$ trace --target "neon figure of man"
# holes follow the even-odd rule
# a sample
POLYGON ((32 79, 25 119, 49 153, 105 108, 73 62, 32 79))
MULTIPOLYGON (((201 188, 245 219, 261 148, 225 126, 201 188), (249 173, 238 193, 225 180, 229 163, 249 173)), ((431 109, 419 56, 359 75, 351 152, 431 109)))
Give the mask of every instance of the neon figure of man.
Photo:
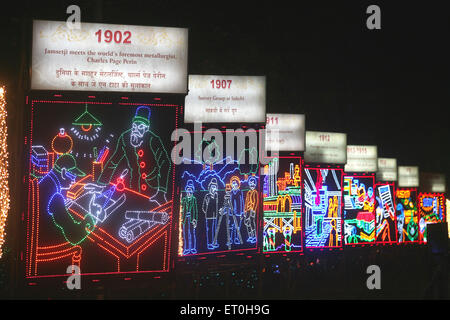
POLYGON ((213 244, 216 248, 219 246, 217 240, 218 236, 221 226, 225 225, 225 227, 227 238, 227 242, 226 244, 229 250, 231 250, 232 241, 231 240, 230 234, 230 230, 232 227, 230 219, 232 217, 233 213, 231 199, 231 191, 227 190, 225 195, 224 198, 223 206, 219 210, 218 220, 216 228, 214 240, 213 244), (225 221, 224 223, 222 222, 224 217, 225 217, 225 221))
MULTIPOLYGON (((75 158, 69 154, 64 154, 57 159, 53 167, 46 176, 39 181, 40 201, 41 210, 48 213, 52 219, 56 227, 60 230, 66 241, 73 245, 81 243, 95 228, 95 220, 91 213, 98 210, 97 206, 94 202, 90 202, 89 214, 85 216, 83 220, 79 221, 74 219, 67 209, 67 203, 66 192, 75 181, 76 177, 80 177, 85 176, 85 173, 78 169, 75 158)), ((52 239, 54 242, 55 237, 53 234, 52 239)))
POLYGON ((193 254, 197 254, 196 243, 196 230, 198 217, 197 200, 193 194, 195 189, 192 180, 188 180, 187 184, 185 189, 186 195, 181 201, 182 211, 181 215, 183 232, 183 242, 184 246, 183 255, 193 254))
POLYGON ((239 178, 235 176, 231 178, 231 188, 232 186, 231 194, 231 198, 233 213, 231 225, 231 240, 236 244, 241 244, 243 243, 241 234, 240 230, 242 222, 244 215, 244 201, 242 192, 240 189, 240 182, 239 178))
POLYGON ((214 238, 216 231, 216 226, 218 214, 218 205, 217 180, 216 178, 212 178, 208 186, 208 194, 204 198, 202 205, 202 210, 205 215, 206 236, 207 240, 207 248, 212 250, 218 247, 217 243, 214 245, 214 238))
POLYGON ((248 184, 250 188, 246 195, 245 204, 245 220, 244 222, 247 228, 248 236, 249 236, 247 241, 250 243, 256 243, 256 213, 258 206, 258 193, 256 189, 256 178, 252 176, 248 179, 248 184))
POLYGON ((151 109, 146 106, 141 106, 136 109, 131 128, 123 132, 118 139, 114 153, 106 164, 103 171, 98 179, 99 184, 105 185, 110 182, 119 166, 128 169, 128 182, 125 182, 128 188, 146 195, 159 204, 167 200, 165 195, 168 190, 168 180, 170 176, 171 166, 170 159, 160 137, 153 132, 150 128, 151 109))

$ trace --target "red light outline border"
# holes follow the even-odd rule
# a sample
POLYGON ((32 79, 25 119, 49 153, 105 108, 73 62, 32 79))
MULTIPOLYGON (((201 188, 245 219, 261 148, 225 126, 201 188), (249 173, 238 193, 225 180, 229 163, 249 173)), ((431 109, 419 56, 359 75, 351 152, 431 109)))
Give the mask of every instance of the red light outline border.
MULTIPOLYGON (((376 183, 375 180, 375 173, 361 173, 345 172, 344 170, 344 174, 342 179, 344 180, 345 177, 349 177, 372 178, 373 182, 372 186, 373 186, 374 189, 376 183)), ((376 232, 374 241, 365 243, 347 244, 344 243, 344 240, 342 241, 343 247, 371 247, 375 245, 376 245, 376 232)), ((376 231, 376 215, 374 211, 375 221, 375 233, 376 231)), ((342 187, 342 201, 344 200, 343 197, 343 184, 342 187)), ((342 216, 342 222, 344 226, 344 219, 342 216)), ((342 210, 344 210, 344 207, 342 207, 342 210)), ((375 189, 374 192, 375 194, 375 189)))
MULTIPOLYGON (((343 233, 342 235, 344 225, 343 224, 343 218, 342 214, 343 208, 343 178, 345 173, 343 168, 339 165, 323 164, 305 164, 303 168, 318 169, 323 169, 336 170, 341 171, 341 210, 340 214, 341 222, 341 242, 340 246, 333 247, 325 246, 321 246, 323 247, 318 246, 306 247, 306 238, 304 238, 304 252, 307 251, 311 252, 314 251, 320 251, 329 250, 327 251, 343 250, 344 246, 343 233)), ((305 231, 304 220, 306 219, 302 219, 303 229, 305 231)), ((304 206, 303 208, 303 212, 307 212, 304 206)), ((303 200, 303 207, 305 203, 303 200)))
MULTIPOLYGON (((71 97, 66 100, 62 100, 62 95, 53 94, 58 100, 35 98, 29 99, 28 94, 26 97, 26 105, 30 104, 30 109, 29 132, 25 134, 25 144, 28 149, 27 169, 25 170, 24 183, 27 183, 27 216, 22 218, 21 223, 21 238, 26 238, 21 250, 21 263, 24 270, 24 279, 67 277, 69 274, 41 275, 35 275, 33 276, 27 275, 28 266, 31 265, 30 249, 30 219, 33 220, 30 204, 31 186, 30 187, 31 177, 31 160, 33 131, 34 113, 35 104, 39 103, 56 104, 85 104, 104 105, 137 106, 143 105, 157 107, 175 107, 175 130, 179 129, 179 115, 184 107, 180 104, 154 103, 120 102, 119 98, 109 99, 103 98, 102 101, 87 101, 85 97, 78 99, 71 97), (23 259, 23 254, 25 250, 25 259, 23 259), (29 138, 29 143, 27 143, 27 135, 29 138)), ((172 251, 171 244, 173 234, 172 229, 174 221, 174 203, 176 188, 175 189, 176 166, 173 164, 172 183, 172 201, 171 199, 172 212, 169 224, 165 227, 166 231, 157 236, 155 241, 165 236, 167 243, 164 247, 164 261, 165 269, 161 270, 126 271, 108 272, 80 273, 84 276, 103 275, 117 275, 136 274, 159 273, 170 273, 172 264, 171 261, 171 255, 172 251)), ((177 141, 170 145, 176 148, 177 141)), ((141 99, 149 100, 153 98, 140 98, 141 99)), ((88 96, 88 98, 95 98, 95 96, 88 96)))
POLYGON ((378 245, 399 245, 398 238, 397 216, 396 211, 396 186, 394 182, 388 182, 376 181, 374 188, 375 187, 381 185, 388 185, 392 187, 393 193, 393 200, 395 212, 395 231, 396 229, 395 237, 395 241, 377 241, 375 238, 375 244, 378 245))
MULTIPOLYGON (((239 249, 226 250, 207 252, 185 255, 181 255, 181 256, 176 253, 176 257, 178 262, 182 262, 188 259, 194 259, 201 260, 206 259, 207 254, 211 256, 218 254, 225 255, 244 255, 247 251, 251 251, 251 253, 260 254, 259 238, 260 218, 259 209, 256 216, 256 234, 257 234, 255 246, 251 248, 239 249)), ((226 130, 214 130, 208 129, 203 125, 201 131, 192 130, 188 130, 189 134, 201 133, 203 138, 203 134, 208 130, 208 133, 226 133, 226 130)), ((176 212, 177 216, 177 220, 175 225, 178 229, 181 217, 179 209, 176 212)), ((259 141, 259 134, 260 128, 254 129, 258 136, 258 149, 260 152, 261 144, 259 141)), ((257 189, 260 195, 260 179, 259 177, 257 189)), ((178 252, 179 239, 177 238, 178 242, 177 245, 176 252, 178 252)), ((261 196, 259 200, 259 205, 262 205, 261 196)), ((257 176, 261 177, 260 176, 259 171, 257 176)), ((177 234, 178 236, 179 231, 177 229, 177 234)), ((179 193, 178 195, 181 194, 181 190, 179 193)), ((237 129, 242 129, 240 128, 234 128, 237 129)))
MULTIPOLYGON (((418 222, 420 223, 421 214, 420 212, 419 205, 422 196, 428 196, 435 197, 433 196, 441 197, 443 200, 442 206, 443 208, 443 219, 439 222, 443 223, 447 222, 446 215, 447 217, 446 208, 446 200, 445 193, 439 192, 418 192, 417 194, 417 198, 416 202, 418 214, 418 222)), ((427 244, 427 242, 419 240, 419 243, 425 245, 427 244)))
MULTIPOLYGON (((420 219, 419 215, 418 202, 417 204, 418 196, 419 192, 417 187, 400 187, 396 186, 395 193, 395 200, 397 203, 397 197, 396 195, 397 191, 411 191, 416 193, 415 201, 417 209, 417 210, 418 224, 420 219)), ((397 239, 397 245, 401 245, 424 244, 418 240, 398 242, 398 237, 397 239)))

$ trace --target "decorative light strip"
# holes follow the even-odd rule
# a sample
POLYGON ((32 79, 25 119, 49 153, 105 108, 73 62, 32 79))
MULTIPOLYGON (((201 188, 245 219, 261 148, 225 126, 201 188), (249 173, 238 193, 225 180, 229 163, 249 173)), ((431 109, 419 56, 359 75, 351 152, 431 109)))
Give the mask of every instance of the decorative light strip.
POLYGON ((8 181, 9 176, 8 169, 8 162, 7 139, 7 125, 6 118, 7 120, 6 99, 5 95, 6 91, 4 86, 0 88, 0 259, 2 256, 2 247, 5 240, 6 235, 5 230, 6 221, 8 213, 10 206, 10 201, 8 181))

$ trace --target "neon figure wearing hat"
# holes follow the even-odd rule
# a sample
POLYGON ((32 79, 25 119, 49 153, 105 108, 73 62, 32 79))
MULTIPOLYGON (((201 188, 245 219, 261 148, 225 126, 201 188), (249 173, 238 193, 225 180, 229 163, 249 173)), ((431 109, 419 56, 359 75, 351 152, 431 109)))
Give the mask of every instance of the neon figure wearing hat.
POLYGON ((218 187, 216 178, 212 178, 208 186, 208 194, 204 197, 202 205, 202 210, 205 215, 206 234, 207 242, 207 248, 211 250, 217 248, 219 244, 213 244, 214 238, 216 231, 216 227, 218 211, 218 195, 217 191, 218 187))
POLYGON ((170 159, 159 136, 150 130, 150 122, 151 110, 146 106, 141 106, 136 109, 131 128, 123 132, 118 139, 115 150, 113 154, 106 164, 103 171, 98 179, 99 183, 104 185, 110 182, 119 166, 123 169, 128 169, 128 175, 125 179, 126 186, 131 189, 139 192, 148 196, 153 200, 160 201, 166 201, 165 195, 168 188, 168 180, 170 176, 171 166, 170 159))
POLYGON ((195 190, 194 185, 192 180, 188 180, 187 184, 185 188, 186 196, 182 198, 181 203, 181 207, 182 211, 181 214, 183 233, 183 242, 184 246, 183 255, 193 254, 197 254, 196 243, 196 230, 198 217, 197 200, 193 194, 195 190))
MULTIPOLYGON (((79 221, 74 219, 67 209, 66 204, 66 192, 75 181, 76 177, 86 176, 84 172, 77 168, 76 161, 74 157, 70 154, 64 154, 56 160, 53 168, 39 182, 40 197, 41 201, 40 205, 40 209, 48 213, 56 227, 60 230, 66 241, 74 245, 81 243, 95 228, 95 220, 90 213, 85 216, 83 220, 79 221)), ((95 208, 91 207, 89 212, 95 208)))

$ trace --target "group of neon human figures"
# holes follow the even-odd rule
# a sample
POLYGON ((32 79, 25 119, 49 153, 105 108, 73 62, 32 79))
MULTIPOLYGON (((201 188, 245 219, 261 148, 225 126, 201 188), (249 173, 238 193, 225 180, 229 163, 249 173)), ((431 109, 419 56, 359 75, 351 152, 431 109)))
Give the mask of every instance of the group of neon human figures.
MULTIPOLYGON (((200 209, 204 216, 206 242, 208 250, 213 250, 219 247, 218 238, 220 230, 225 229, 227 240, 226 245, 230 251, 233 243, 236 245, 240 245, 244 244, 243 234, 241 229, 243 222, 246 227, 247 237, 246 241, 252 244, 256 243, 256 213, 258 206, 258 193, 256 189, 257 182, 255 177, 251 175, 248 179, 248 185, 250 189, 247 191, 244 203, 244 196, 240 187, 241 183, 239 177, 233 176, 230 180, 231 190, 226 190, 222 207, 219 208, 218 189, 217 178, 212 178, 208 185, 208 192, 204 197, 200 209)), ((195 190, 194 184, 192 180, 188 180, 185 189, 185 195, 181 200, 181 218, 183 237, 183 255, 193 254, 197 254, 197 237, 196 230, 198 225, 199 215, 197 202, 197 198, 194 194, 195 190)))

